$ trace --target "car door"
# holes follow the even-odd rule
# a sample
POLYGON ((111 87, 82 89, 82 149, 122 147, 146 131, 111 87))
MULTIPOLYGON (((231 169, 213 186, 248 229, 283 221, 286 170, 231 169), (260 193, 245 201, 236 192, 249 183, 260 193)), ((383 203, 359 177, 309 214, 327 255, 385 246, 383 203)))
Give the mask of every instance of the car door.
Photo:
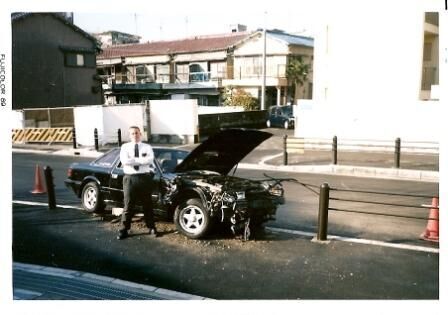
POLYGON ((273 125, 276 126, 281 126, 282 122, 281 121, 281 113, 282 113, 280 108, 276 108, 275 111, 275 113, 273 121, 273 125))
MULTIPOLYGON (((110 178, 110 187, 112 198, 114 201, 122 205, 123 205, 123 178, 124 174, 122 164, 119 158, 115 166, 112 170, 110 178)), ((153 207, 156 208, 160 207, 160 200, 159 196, 160 188, 160 169, 156 166, 155 176, 154 174, 152 189, 152 197, 153 207)), ((136 202, 139 204, 139 201, 136 202)))

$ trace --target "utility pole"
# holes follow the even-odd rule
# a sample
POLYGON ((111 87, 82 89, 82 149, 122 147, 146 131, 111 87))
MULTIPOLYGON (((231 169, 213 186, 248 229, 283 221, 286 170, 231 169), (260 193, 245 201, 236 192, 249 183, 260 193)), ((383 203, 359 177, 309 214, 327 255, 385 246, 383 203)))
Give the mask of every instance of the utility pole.
POLYGON ((265 103, 266 85, 266 15, 267 13, 265 11, 265 21, 263 29, 263 36, 262 34, 263 40, 263 44, 262 63, 262 77, 261 96, 261 108, 259 109, 264 110, 266 109, 265 103))

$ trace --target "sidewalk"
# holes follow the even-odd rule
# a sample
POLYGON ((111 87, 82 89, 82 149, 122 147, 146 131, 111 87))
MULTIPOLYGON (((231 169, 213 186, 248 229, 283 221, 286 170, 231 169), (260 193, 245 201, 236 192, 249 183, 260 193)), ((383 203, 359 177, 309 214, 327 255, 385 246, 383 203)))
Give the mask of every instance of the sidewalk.
MULTIPOLYGON (((400 161, 400 168, 394 168, 394 154, 389 152, 348 152, 344 151, 338 152, 338 165, 332 164, 332 151, 307 150, 302 154, 288 154, 288 165, 284 165, 283 149, 281 144, 283 140, 279 137, 273 137, 263 143, 241 161, 240 168, 302 173, 314 173, 336 175, 405 180, 432 182, 439 182, 439 154, 420 154, 402 153, 400 161)), ((14 152, 49 154, 68 156, 78 156, 94 158, 98 157, 114 146, 101 147, 98 152, 92 147, 85 147, 73 149, 71 145, 64 145, 14 144, 12 150, 14 152)), ((197 144, 180 146, 182 148, 192 150, 197 144)))
POLYGON ((15 262, 13 265, 13 273, 14 281, 13 296, 14 300, 204 300, 204 297, 183 293, 127 281, 78 271, 15 262))

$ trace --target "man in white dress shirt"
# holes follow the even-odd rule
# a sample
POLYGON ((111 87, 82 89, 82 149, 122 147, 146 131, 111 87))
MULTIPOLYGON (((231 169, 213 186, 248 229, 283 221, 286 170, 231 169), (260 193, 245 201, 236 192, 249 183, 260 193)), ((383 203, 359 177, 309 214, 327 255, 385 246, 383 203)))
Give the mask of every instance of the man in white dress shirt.
POLYGON ((148 144, 141 142, 141 133, 139 127, 135 126, 131 126, 129 130, 131 142, 123 144, 120 151, 120 159, 123 166, 124 175, 123 180, 124 208, 121 219, 122 227, 119 232, 117 239, 121 240, 129 236, 128 232, 131 226, 131 221, 135 211, 135 205, 137 200, 143 204, 145 222, 149 230, 149 235, 153 237, 157 237, 157 232, 155 227, 152 203, 152 180, 154 176, 154 153, 152 147, 148 144))

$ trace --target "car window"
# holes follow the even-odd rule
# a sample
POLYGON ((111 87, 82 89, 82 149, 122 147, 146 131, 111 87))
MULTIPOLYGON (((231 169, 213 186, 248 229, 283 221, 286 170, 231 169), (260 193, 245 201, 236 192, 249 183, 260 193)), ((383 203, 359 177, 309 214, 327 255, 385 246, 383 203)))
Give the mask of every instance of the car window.
POLYGON ((103 155, 92 163, 98 166, 108 167, 112 167, 116 160, 117 160, 119 153, 119 151, 117 150, 111 150, 103 155))

